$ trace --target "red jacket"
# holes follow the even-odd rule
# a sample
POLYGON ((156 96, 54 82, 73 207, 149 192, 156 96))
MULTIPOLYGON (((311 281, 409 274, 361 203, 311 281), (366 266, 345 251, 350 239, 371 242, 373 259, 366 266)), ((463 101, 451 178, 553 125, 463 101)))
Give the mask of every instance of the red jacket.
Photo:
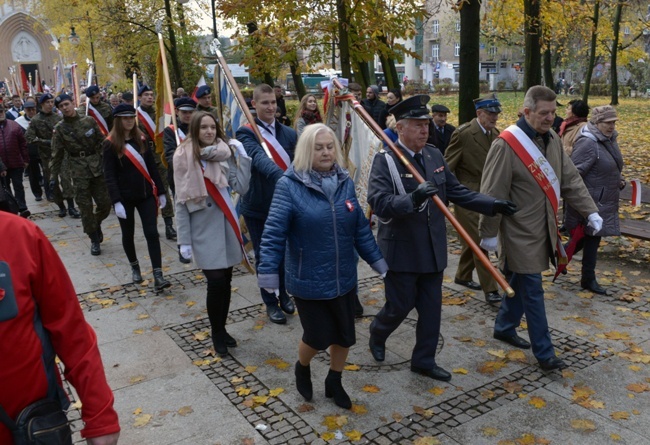
POLYGON ((24 135, 24 131, 20 125, 10 120, 6 120, 0 123, 0 157, 6 168, 10 169, 15 168, 24 168, 25 164, 29 163, 29 158, 26 141, 24 135))
MULTIPOLYGON (((43 351, 41 342, 34 329, 34 312, 37 305, 44 328, 48 331, 54 349, 65 366, 65 378, 74 386, 82 403, 82 418, 86 426, 81 432, 83 437, 96 437, 120 431, 117 414, 113 408, 113 394, 107 382, 93 329, 86 323, 72 283, 66 270, 58 255, 42 231, 30 221, 0 211, 0 233, 8 236, 0 236, 0 260, 9 264, 18 308, 18 316, 10 320, 0 322, 0 355, 2 363, 0 370, 0 403, 13 419, 24 407, 45 396, 48 388, 45 372, 41 357, 43 351)), ((10 432, 4 424, 0 423, 0 444, 7 445, 13 444, 10 432)))

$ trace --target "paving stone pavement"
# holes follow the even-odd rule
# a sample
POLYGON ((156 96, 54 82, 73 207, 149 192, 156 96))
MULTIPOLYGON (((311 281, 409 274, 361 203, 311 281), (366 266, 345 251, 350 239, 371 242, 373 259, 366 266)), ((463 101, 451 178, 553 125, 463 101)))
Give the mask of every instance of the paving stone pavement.
MULTIPOLYGON (((454 373, 450 383, 438 382, 409 372, 417 315, 415 311, 387 341, 387 360, 380 365, 373 360, 367 347, 369 322, 383 304, 383 283, 364 263, 359 265, 359 293, 366 315, 357 321, 357 343, 351 350, 343 382, 354 403, 352 411, 340 409, 324 396, 323 382, 327 372, 328 354, 322 351, 313 362, 314 399, 307 404, 294 388, 293 367, 302 330, 297 315, 289 316, 286 326, 268 322, 254 278, 242 268, 236 268, 228 330, 240 343, 222 360, 213 354, 205 305, 205 280, 199 269, 179 263, 175 243, 164 239, 164 225, 160 222, 165 273, 173 286, 157 296, 154 291, 144 238, 138 226, 135 239, 146 281, 140 285, 131 284, 129 265, 122 249, 118 221, 112 213, 102 226, 105 234, 101 257, 92 257, 79 220, 57 217, 53 204, 29 200, 32 220, 44 230, 66 264, 88 322, 96 329, 108 380, 114 392, 122 429, 120 444, 323 444, 327 443, 374 444, 650 444, 650 273, 647 261, 619 261, 615 243, 609 243, 598 267, 602 283, 609 287, 611 296, 596 296, 579 289, 579 261, 553 285, 549 270, 544 281, 551 334, 559 356, 571 366, 563 372, 542 373, 532 355, 491 338, 496 309, 483 302, 483 295, 453 284, 459 246, 451 229, 449 237, 450 264, 445 276, 442 330, 437 358, 438 364, 454 373)), ((81 428, 80 413, 73 407, 69 413, 76 431, 81 428)), ((72 399, 75 391, 66 385, 72 399)), ((83 443, 77 433, 75 443, 83 443)))

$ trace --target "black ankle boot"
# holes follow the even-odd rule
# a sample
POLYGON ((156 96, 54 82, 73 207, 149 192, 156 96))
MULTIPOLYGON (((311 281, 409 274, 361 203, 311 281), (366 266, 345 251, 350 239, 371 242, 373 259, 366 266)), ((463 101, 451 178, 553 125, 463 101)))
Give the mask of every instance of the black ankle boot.
POLYGON ((68 214, 72 217, 76 219, 80 218, 81 216, 77 209, 76 209, 74 205, 74 201, 72 198, 68 198, 70 199, 67 199, 68 205, 68 214))
POLYGON ((310 365, 304 366, 298 360, 295 365, 295 370, 296 386, 299 393, 304 397, 306 401, 310 401, 313 396, 313 389, 310 370, 310 365))
POLYGON ((59 208, 58 216, 61 218, 65 217, 67 213, 67 211, 65 205, 61 205, 59 208))
POLYGON ((173 219, 170 217, 164 217, 165 227, 166 238, 169 240, 176 240, 177 238, 177 233, 173 226, 173 219))
POLYGON ((333 397, 336 405, 345 409, 350 409, 352 405, 351 400, 342 385, 341 376, 341 372, 337 372, 330 369, 325 381, 325 393, 326 397, 331 398, 333 397))
POLYGON ((139 263, 140 262, 136 261, 132 263, 130 263, 132 270, 132 281, 137 284, 141 283, 144 281, 142 277, 140 268, 139 263))
POLYGON ((153 269, 154 283, 154 291, 157 293, 162 291, 162 290, 171 286, 171 283, 164 278, 162 271, 163 270, 159 268, 153 269))
POLYGON ((91 249, 90 251, 92 256, 97 256, 101 254, 101 249, 99 240, 99 236, 97 231, 96 231, 91 234, 89 234, 89 237, 91 241, 91 249))
POLYGON ((211 325, 213 344, 215 350, 220 356, 224 356, 228 354, 228 336, 233 341, 226 331, 225 326, 230 303, 230 278, 226 277, 215 280, 208 280, 206 303, 207 310, 211 325))
POLYGON ((608 295, 608 293, 606 289, 599 285, 599 284, 595 278, 588 280, 584 280, 586 279, 581 280, 581 287, 594 293, 601 295, 608 295))

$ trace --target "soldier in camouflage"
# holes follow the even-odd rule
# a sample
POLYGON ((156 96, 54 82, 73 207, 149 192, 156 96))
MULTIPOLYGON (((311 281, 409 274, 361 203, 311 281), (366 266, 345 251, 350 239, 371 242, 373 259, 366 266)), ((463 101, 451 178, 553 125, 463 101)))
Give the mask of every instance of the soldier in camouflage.
POLYGON ((90 116, 94 118, 100 127, 100 131, 105 122, 106 126, 106 132, 101 131, 106 136, 113 126, 112 107, 107 103, 102 101, 99 87, 95 85, 90 85, 85 91, 86 96, 89 100, 90 105, 101 115, 101 120, 97 117, 93 116, 86 111, 86 105, 84 102, 78 110, 78 113, 82 116, 90 116), (100 121, 103 120, 103 123, 100 121))
POLYGON ((39 102, 41 107, 40 111, 31 121, 25 135, 26 139, 29 144, 37 144, 39 155, 42 161, 44 186, 46 194, 48 200, 56 203, 59 207, 58 217, 64 217, 67 211, 74 218, 80 218, 80 215, 74 205, 74 193, 67 164, 67 158, 64 158, 59 178, 51 176, 50 165, 52 154, 51 141, 54 127, 62 118, 53 110, 54 106, 54 98, 50 93, 41 95, 39 102), (55 187, 50 187, 51 179, 55 179, 55 187), (68 204, 68 209, 66 210, 64 199, 68 204))
POLYGON ((195 111, 204 111, 209 113, 213 115, 218 122, 220 122, 220 118, 219 113, 217 108, 212 106, 211 88, 206 85, 202 85, 197 89, 196 96, 198 104, 195 111))
POLYGON ((102 153, 102 145, 104 137, 101 133, 97 124, 91 117, 81 116, 75 111, 71 96, 62 93, 55 100, 55 104, 63 115, 63 120, 55 125, 52 140, 52 158, 50 166, 52 177, 56 178, 60 171, 64 155, 68 158, 68 165, 72 177, 76 200, 79 206, 84 231, 89 237, 91 241, 91 255, 101 255, 100 243, 104 240, 101 228, 101 223, 110 213, 111 203, 107 190, 103 174, 102 153), (97 206, 93 214, 93 199, 97 206))
MULTIPOLYGON (((143 85, 138 92, 138 98, 140 102, 138 109, 138 118, 139 127, 147 139, 147 143, 154 154, 154 158, 160 175, 165 188, 165 193, 167 197, 173 196, 169 193, 168 174, 168 170, 162 160, 164 153, 158 153, 155 146, 156 134, 156 111, 154 106, 155 98, 154 93, 148 85, 143 85)), ((170 240, 177 240, 177 234, 173 226, 173 221, 174 213, 172 200, 168 199, 166 205, 161 211, 165 224, 165 230, 166 238, 170 240)))

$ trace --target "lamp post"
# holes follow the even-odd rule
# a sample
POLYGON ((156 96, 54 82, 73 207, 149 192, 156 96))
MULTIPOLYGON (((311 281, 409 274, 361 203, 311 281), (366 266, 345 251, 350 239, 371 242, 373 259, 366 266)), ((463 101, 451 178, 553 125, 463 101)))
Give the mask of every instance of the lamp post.
MULTIPOLYGON (((85 19, 88 23, 88 29, 90 45, 91 53, 91 59, 93 63, 94 73, 94 81, 96 85, 99 85, 98 79, 97 66, 95 62, 94 43, 92 35, 92 29, 90 25, 91 21, 87 10, 85 19)), ((75 46, 79 45, 81 41, 80 37, 76 34, 74 26, 71 26, 71 33, 68 39, 71 44, 75 46)))

